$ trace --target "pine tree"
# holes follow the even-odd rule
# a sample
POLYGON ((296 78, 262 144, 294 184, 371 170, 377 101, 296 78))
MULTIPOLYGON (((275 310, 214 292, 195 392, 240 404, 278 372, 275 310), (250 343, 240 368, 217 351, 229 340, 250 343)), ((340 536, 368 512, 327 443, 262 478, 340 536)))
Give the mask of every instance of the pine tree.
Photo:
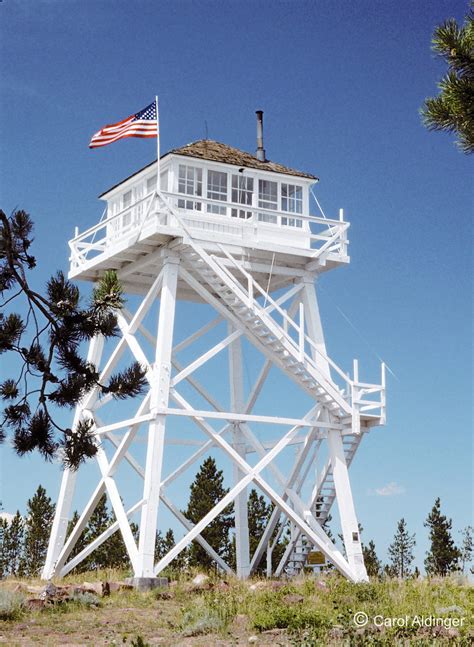
MULTIPOLYGON (((86 528, 86 542, 88 544, 102 534, 110 525, 109 513, 107 507, 107 501, 106 494, 103 494, 99 500, 95 509, 90 518, 86 528)), ((107 543, 111 540, 107 540, 93 551, 88 558, 84 559, 83 568, 86 570, 91 570, 104 569, 109 567, 109 553, 107 543)))
POLYGON ((24 521, 18 510, 15 515, 5 530, 3 543, 4 549, 4 556, 6 567, 5 573, 11 575, 17 576, 22 574, 21 566, 22 562, 22 553, 24 533, 24 521))
POLYGON ((472 560, 474 549, 474 539, 473 535, 474 529, 472 526, 468 526, 461 531, 462 538, 462 542, 460 550, 460 554, 461 568, 462 572, 464 573, 469 564, 472 560))
MULTIPOLYGON (((77 540, 71 552, 70 553, 69 558, 71 559, 77 555, 86 547, 87 543, 87 529, 84 529, 77 540)), ((77 511, 74 511, 73 515, 69 521, 66 536, 66 540, 72 532, 77 523, 79 519, 79 515, 77 511)), ((79 564, 72 572, 81 572, 88 569, 84 567, 85 561, 79 564)))
POLYGON ((0 579, 6 576, 7 572, 7 562, 5 552, 5 539, 8 528, 8 522, 6 518, 0 517, 0 579))
POLYGON ((458 138, 458 147, 466 153, 474 153, 474 14, 472 6, 466 18, 464 25, 460 27, 454 19, 447 20, 435 30, 432 41, 432 50, 448 64, 448 72, 437 85, 441 91, 437 97, 426 99, 421 112, 425 126, 431 130, 439 130, 456 133, 458 138))
MULTIPOLYGON (((186 568, 187 562, 188 551, 189 550, 185 549, 180 552, 178 556, 174 558, 170 564, 170 568, 177 571, 181 571, 186 568)), ((167 532, 163 541, 163 549, 165 554, 171 550, 175 545, 175 541, 173 529, 169 528, 167 532)))
POLYGON ((415 534, 411 535, 408 533, 405 521, 403 517, 397 524, 397 530, 392 543, 389 547, 388 551, 391 561, 390 573, 394 576, 404 578, 410 575, 410 566, 414 559, 413 550, 416 543, 415 538, 415 534))
POLYGON ((40 572, 46 557, 50 531, 54 516, 55 506, 47 495, 45 490, 40 484, 35 494, 32 498, 28 500, 27 509, 24 526, 24 533, 23 554, 21 562, 21 570, 26 576, 33 577, 37 576, 40 572))
MULTIPOLYGON (((249 493, 248 500, 248 519, 249 541, 249 551, 251 558, 259 544, 274 509, 274 503, 270 502, 262 495, 258 495, 256 490, 252 488, 249 493)), ((281 536, 278 541, 272 548, 272 567, 276 568, 285 550, 287 542, 281 536)), ((259 563, 256 569, 256 573, 264 573, 266 569, 267 551, 265 550, 259 563)), ((269 543, 273 544, 281 526, 279 522, 276 526, 269 543)), ((230 566, 235 567, 235 539, 233 545, 233 554, 230 566)))
MULTIPOLYGON (((187 508, 183 513, 190 522, 196 524, 229 492, 223 484, 223 472, 217 469, 215 460, 209 456, 202 464, 190 488, 190 496, 187 508)), ((228 558, 230 550, 229 531, 234 524, 233 513, 233 506, 229 505, 202 531, 201 535, 222 558, 228 558)), ((193 542, 189 551, 189 563, 204 568, 209 568, 215 563, 208 554, 197 542, 193 542)))
POLYGON ((364 560, 365 566, 369 577, 380 577, 382 569, 382 565, 380 560, 378 558, 376 552, 375 544, 372 539, 367 546, 362 545, 362 549, 364 560))
MULTIPOLYGON (((127 551, 121 533, 117 530, 76 567, 73 571, 77 573, 92 570, 111 568, 127 568, 130 563, 127 551)), ((116 518, 113 512, 109 513, 106 494, 103 494, 90 518, 88 523, 78 539, 69 557, 74 557, 115 522, 116 518)), ((67 537, 71 533, 79 518, 77 511, 75 511, 68 525, 67 537)), ((136 540, 138 534, 138 527, 134 522, 129 525, 136 540)))
POLYGON ((431 546, 424 563, 427 574, 444 576, 453 571, 458 570, 458 561, 460 557, 460 552, 456 546, 451 535, 452 521, 445 516, 441 514, 440 498, 437 498, 433 507, 424 524, 424 526, 429 528, 429 535, 431 546))
POLYGON ((30 252, 33 225, 29 215, 24 211, 15 211, 10 218, 0 209, 0 331, 0 355, 7 353, 16 359, 17 372, 0 383, 0 399, 3 403, 3 413, 0 419, 0 441, 5 439, 7 428, 12 433, 14 448, 20 456, 35 450, 49 460, 59 452, 66 466, 75 468, 86 458, 94 455, 97 449, 92 432, 92 422, 86 419, 80 420, 74 430, 60 426, 53 418, 51 407, 74 407, 91 388, 97 386, 102 393, 109 393, 119 399, 139 394, 146 385, 145 370, 136 363, 108 379, 108 384, 100 384, 98 369, 79 355, 80 345, 99 334, 107 338, 115 336, 118 331, 116 312, 123 304, 121 288, 115 272, 107 272, 98 284, 87 307, 81 307, 79 290, 60 271, 48 281, 44 294, 35 291, 30 284, 29 274, 37 264, 30 252), (7 312, 15 302, 23 297, 25 301, 24 307, 25 317, 13 311, 7 312))

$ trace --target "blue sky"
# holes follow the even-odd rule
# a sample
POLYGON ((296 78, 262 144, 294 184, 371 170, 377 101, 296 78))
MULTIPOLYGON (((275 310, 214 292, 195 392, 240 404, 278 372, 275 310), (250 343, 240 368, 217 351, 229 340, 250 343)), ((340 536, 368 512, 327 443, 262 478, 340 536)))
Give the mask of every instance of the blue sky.
MULTIPOLYGON (((17 206, 30 211, 36 226, 37 285, 58 268, 67 269, 67 242, 77 225, 82 230, 98 222, 102 209, 96 195, 154 158, 154 142, 130 139, 93 152, 88 149, 89 138, 99 128, 135 112, 160 95, 162 152, 206 136, 252 152, 255 148, 255 108, 265 110, 265 146, 270 159, 317 174, 321 179, 316 192, 327 214, 334 217, 341 206, 351 222, 350 242, 351 265, 321 278, 320 303, 329 351, 340 364, 349 368, 353 357, 360 358, 363 377, 377 379, 377 354, 383 357, 397 377, 388 380, 388 425, 369 434, 351 469, 356 505, 366 541, 373 538, 383 560, 400 516, 417 536, 417 564, 421 566, 427 543, 423 522, 438 495, 445 513, 453 519, 455 537, 472 520, 471 326, 472 266, 472 178, 468 158, 457 151, 450 135, 426 132, 417 113, 425 97, 433 94, 445 66, 429 51, 432 29, 450 15, 462 21, 468 2, 419 1, 189 2, 41 0, 37 2, 7 0, 0 5, 0 41, 2 65, 0 121, 2 209, 8 213, 17 206), (359 333, 340 314, 343 310, 359 333)), ((59 469, 34 457, 19 460, 6 445, 2 446, 0 498, 7 512, 22 510, 40 482, 55 499, 59 485, 59 469)), ((184 335, 185 317, 177 319, 177 335, 184 335)), ((0 373, 6 370, 5 358, 0 358, 0 373)))

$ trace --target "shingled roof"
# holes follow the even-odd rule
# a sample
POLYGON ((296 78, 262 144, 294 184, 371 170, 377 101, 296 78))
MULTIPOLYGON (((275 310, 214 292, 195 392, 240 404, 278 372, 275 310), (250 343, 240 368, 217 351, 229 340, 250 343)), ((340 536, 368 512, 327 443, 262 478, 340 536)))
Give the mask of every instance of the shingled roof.
POLYGON ((269 160, 263 161, 258 160, 254 155, 241 150, 213 140, 206 139, 197 141, 176 149, 170 150, 168 154, 173 154, 230 164, 242 167, 252 168, 317 180, 319 179, 315 175, 289 168, 281 164, 269 160))
MULTIPOLYGON (((165 159, 168 155, 173 154, 230 164, 242 167, 252 168, 315 180, 320 180, 315 175, 289 168, 283 165, 268 160, 264 161, 260 161, 253 155, 222 143, 208 139, 206 140, 200 140, 169 151, 161 156, 160 159, 165 159)), ((124 182, 156 163, 156 159, 111 187, 101 194, 98 198, 101 198, 124 182)))

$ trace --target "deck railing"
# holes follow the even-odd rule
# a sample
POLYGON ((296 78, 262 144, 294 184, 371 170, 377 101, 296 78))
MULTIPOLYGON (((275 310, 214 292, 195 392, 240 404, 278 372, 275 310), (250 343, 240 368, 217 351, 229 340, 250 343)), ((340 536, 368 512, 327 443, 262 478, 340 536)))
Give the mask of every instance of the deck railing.
MULTIPOLYGON (((342 220, 332 220, 305 214, 292 214, 263 208, 208 199, 196 196, 185 196, 176 193, 162 192, 163 197, 173 209, 177 210, 184 224, 197 233, 229 236, 242 244, 255 240, 257 233, 259 240, 296 248, 311 250, 310 256, 321 259, 329 256, 342 261, 346 260, 348 243, 347 232, 350 224, 342 220), (179 208, 182 203, 193 203, 194 209, 179 208), (231 212, 244 213, 247 217, 233 217, 231 212), (224 208, 226 213, 213 213, 224 208)), ((114 247, 128 240, 130 244, 153 231, 179 230, 180 224, 156 193, 151 193, 146 196, 69 240, 71 269, 75 270, 114 247)))

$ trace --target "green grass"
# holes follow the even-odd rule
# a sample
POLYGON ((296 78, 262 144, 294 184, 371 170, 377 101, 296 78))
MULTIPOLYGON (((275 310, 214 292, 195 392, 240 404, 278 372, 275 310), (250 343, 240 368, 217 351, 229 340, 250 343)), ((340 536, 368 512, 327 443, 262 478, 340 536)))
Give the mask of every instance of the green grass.
MULTIPOLYGON (((123 590, 102 598, 89 594, 77 594, 71 601, 57 604, 40 611, 29 610, 25 604, 25 596, 13 591, 19 580, 0 582, 0 617, 6 638, 14 637, 16 623, 28 624, 34 618, 34 631, 48 637, 48 644, 62 644, 66 635, 78 644, 93 645, 119 643, 140 645, 157 644, 157 635, 164 644, 176 644, 185 639, 189 645, 210 645, 219 639, 233 644, 237 639, 245 643, 250 635, 268 631, 281 632, 282 643, 302 647, 343 644, 352 647, 371 645, 386 647, 407 645, 419 647, 438 645, 458 645, 463 647, 474 643, 473 615, 474 611, 474 588, 460 576, 442 579, 372 581, 367 584, 351 584, 335 573, 327 575, 321 580, 306 576, 282 584, 264 580, 241 581, 230 577, 225 585, 215 574, 211 575, 212 589, 195 591, 190 581, 195 574, 182 575, 168 588, 145 592, 123 590), (377 626, 376 619, 406 618, 435 616, 446 623, 440 627, 421 627, 408 623, 402 626, 395 624, 377 626), (367 613, 368 623, 360 628, 354 621, 355 612, 367 613), (464 617, 463 626, 448 626, 451 619, 464 617)), ((122 572, 85 573, 65 579, 65 583, 101 580, 118 581, 127 575, 122 572)), ((278 643, 279 639, 271 638, 271 642, 278 643)))
POLYGON ((201 628, 223 635, 231 631, 233 620, 238 613, 248 616, 252 628, 257 632, 283 628, 295 645, 325 644, 338 637, 349 644, 395 645, 409 640, 410 644, 431 645, 436 637, 436 644, 473 644, 472 622, 474 607, 474 590, 466 581, 457 578, 434 580, 407 581, 391 580, 354 585, 335 575, 325 578, 324 585, 309 577, 290 583, 276 590, 269 588, 253 591, 244 583, 234 581, 229 591, 222 592, 210 591, 188 602, 182 609, 180 626, 185 631, 201 628), (440 629, 418 626, 414 616, 437 617, 446 625, 440 629), (368 621, 365 627, 358 627, 354 621, 355 612, 367 613, 368 621), (406 618, 405 626, 383 626, 386 618, 406 618), (452 617, 461 617, 465 619, 462 627, 454 628, 450 626, 452 617), (303 596, 302 602, 287 603, 284 597, 291 594, 303 596))

